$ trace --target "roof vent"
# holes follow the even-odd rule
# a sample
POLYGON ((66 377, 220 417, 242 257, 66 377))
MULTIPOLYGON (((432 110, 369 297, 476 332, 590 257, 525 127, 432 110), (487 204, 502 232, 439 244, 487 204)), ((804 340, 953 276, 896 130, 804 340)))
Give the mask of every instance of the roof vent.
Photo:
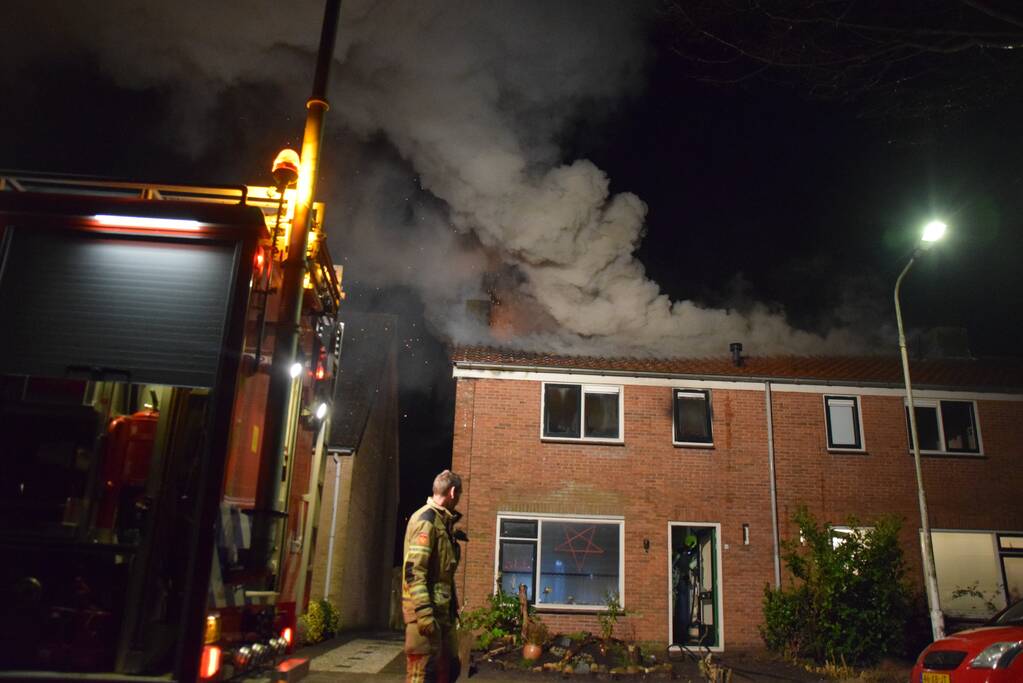
POLYGON ((742 367, 743 363, 742 351, 743 345, 739 342, 732 342, 729 346, 733 364, 737 367, 742 367))

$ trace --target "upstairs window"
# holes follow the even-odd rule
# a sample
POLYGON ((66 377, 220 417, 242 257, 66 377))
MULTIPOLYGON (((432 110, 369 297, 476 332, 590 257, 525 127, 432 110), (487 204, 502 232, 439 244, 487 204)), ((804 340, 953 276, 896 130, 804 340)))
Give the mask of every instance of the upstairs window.
MULTIPOLYGON (((981 450, 975 403, 971 401, 931 400, 914 400, 914 405, 919 443, 921 452, 979 454, 981 450)), ((912 438, 907 405, 906 412, 908 443, 912 450, 912 438)))
POLYGON ((863 443, 858 398, 853 396, 824 396, 827 430, 827 446, 829 450, 863 450, 863 443))
POLYGON ((675 389, 673 402, 674 440, 675 445, 697 445, 706 446, 713 444, 709 391, 675 389))
POLYGON ((622 439, 621 387, 600 385, 556 384, 543 384, 543 414, 542 437, 553 439, 568 439, 618 441, 622 439))

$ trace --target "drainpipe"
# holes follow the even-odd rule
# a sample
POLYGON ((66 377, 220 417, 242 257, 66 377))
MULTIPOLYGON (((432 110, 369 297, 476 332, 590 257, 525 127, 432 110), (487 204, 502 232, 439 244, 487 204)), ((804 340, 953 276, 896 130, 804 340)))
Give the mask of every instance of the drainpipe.
POLYGON ((780 588, 781 582, 780 551, 780 541, 778 521, 776 479, 774 444, 771 381, 765 381, 766 418, 770 491, 770 503, 772 523, 773 545, 774 581, 776 589, 780 588))
POLYGON ((341 457, 336 453, 332 455, 335 465, 335 476, 332 506, 329 541, 328 539, 327 559, 324 584, 324 599, 329 599, 330 595, 330 585, 332 570, 334 551, 334 546, 336 531, 336 524, 341 478, 341 457))
POLYGON ((277 509, 281 486, 281 473, 287 449, 287 428, 291 384, 290 369, 296 361, 299 343, 310 217, 319 169, 319 157, 325 114, 329 107, 326 94, 330 66, 333 58, 341 0, 327 0, 322 27, 312 93, 307 102, 307 115, 300 158, 300 171, 295 200, 296 206, 289 238, 287 257, 282 266, 281 294, 262 445, 253 516, 250 568, 260 570, 267 568, 274 545, 274 531, 278 519, 287 516, 287 511, 277 509))

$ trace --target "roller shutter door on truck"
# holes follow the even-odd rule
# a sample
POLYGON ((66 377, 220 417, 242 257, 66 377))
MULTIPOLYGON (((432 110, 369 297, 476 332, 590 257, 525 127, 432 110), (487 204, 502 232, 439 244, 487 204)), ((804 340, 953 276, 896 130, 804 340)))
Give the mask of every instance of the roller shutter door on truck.
POLYGON ((4 321, 0 342, 0 373, 57 377, 99 371, 108 378, 134 382, 199 387, 214 386, 229 312, 229 303, 238 255, 237 242, 126 237, 55 228, 35 228, 29 225, 7 226, 0 253, 0 321, 4 321))

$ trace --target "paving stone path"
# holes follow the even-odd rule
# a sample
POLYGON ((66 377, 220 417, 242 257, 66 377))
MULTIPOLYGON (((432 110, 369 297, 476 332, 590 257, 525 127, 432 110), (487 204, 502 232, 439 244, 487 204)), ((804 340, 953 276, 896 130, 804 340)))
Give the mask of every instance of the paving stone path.
POLYGON ((379 673, 401 653, 403 648, 403 642, 393 640, 358 638, 313 658, 310 663, 310 670, 314 672, 356 673, 372 674, 379 673))

